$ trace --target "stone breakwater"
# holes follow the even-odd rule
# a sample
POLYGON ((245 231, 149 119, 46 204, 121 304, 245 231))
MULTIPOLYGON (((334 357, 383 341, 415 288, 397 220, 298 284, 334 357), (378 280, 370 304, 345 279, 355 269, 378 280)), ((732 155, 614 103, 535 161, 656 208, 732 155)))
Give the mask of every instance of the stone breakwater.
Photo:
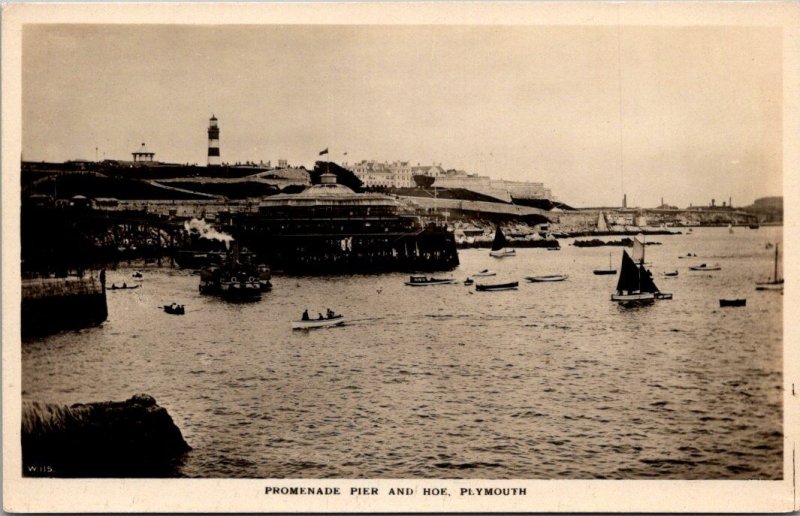
POLYGON ((21 320, 22 336, 46 335, 60 331, 95 326, 106 320, 108 313, 106 300, 104 276, 102 272, 96 277, 89 274, 79 277, 22 279, 21 320))
POLYGON ((158 405, 153 397, 140 393, 125 401, 96 402, 69 406, 32 401, 23 402, 21 435, 23 476, 74 477, 164 477, 175 476, 183 455, 191 449, 165 408, 158 405))

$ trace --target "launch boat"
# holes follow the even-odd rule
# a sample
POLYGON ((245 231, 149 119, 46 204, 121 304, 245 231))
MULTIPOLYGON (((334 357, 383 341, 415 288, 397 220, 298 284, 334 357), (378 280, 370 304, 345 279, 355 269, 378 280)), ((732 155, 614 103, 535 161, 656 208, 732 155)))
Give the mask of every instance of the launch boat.
POLYGON ((423 276, 410 276, 409 281, 405 282, 405 285, 410 286, 416 287, 429 286, 441 285, 454 284, 455 280, 451 278, 438 278, 423 276))
POLYGON ((494 240, 490 252, 490 256, 497 258, 507 257, 516 255, 516 251, 513 249, 507 248, 508 242, 501 229, 498 224, 496 228, 494 240))
POLYGON ((212 265, 201 270, 200 276, 199 293, 206 295, 216 295, 231 301, 250 301, 260 300, 262 292, 271 291, 270 273, 269 269, 263 266, 257 266, 247 262, 241 262, 238 250, 238 245, 234 243, 231 251, 220 266, 212 265))

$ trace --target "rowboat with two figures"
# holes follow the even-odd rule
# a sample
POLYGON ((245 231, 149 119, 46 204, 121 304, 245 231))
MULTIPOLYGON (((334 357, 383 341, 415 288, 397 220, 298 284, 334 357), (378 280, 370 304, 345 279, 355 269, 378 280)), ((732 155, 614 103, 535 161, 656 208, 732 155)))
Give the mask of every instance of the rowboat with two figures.
POLYGON ((291 325, 293 330, 306 329, 314 329, 318 328, 338 326, 345 323, 345 317, 340 314, 336 314, 328 308, 326 317, 320 313, 317 318, 310 318, 307 309, 302 314, 301 320, 292 321, 291 325))

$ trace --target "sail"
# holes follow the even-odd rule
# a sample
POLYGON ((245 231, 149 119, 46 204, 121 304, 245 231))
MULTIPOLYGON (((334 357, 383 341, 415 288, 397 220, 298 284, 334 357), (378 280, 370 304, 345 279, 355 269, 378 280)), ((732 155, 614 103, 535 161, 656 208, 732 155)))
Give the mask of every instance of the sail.
POLYGON ((638 291, 640 288, 639 269, 626 251, 623 250, 622 262, 617 287, 617 293, 638 291))
POLYGON ((602 212, 600 212, 597 223, 596 230, 598 232, 608 232, 608 226, 606 221, 605 216, 602 212))
POLYGON ((492 251, 496 251, 505 248, 507 245, 507 241, 502 231, 499 226, 497 226, 493 243, 491 249, 492 251))
POLYGON ((659 291, 652 278, 652 273, 646 269, 643 265, 640 265, 640 275, 639 273, 640 281, 640 291, 643 292, 655 293, 659 291))
POLYGON ((644 245, 640 237, 643 239, 642 235, 637 235, 639 236, 634 237, 632 254, 632 258, 635 262, 639 263, 644 261, 645 250, 644 245))
POLYGON ((780 244, 776 243, 775 248, 775 256, 774 271, 772 280, 775 282, 778 282, 778 265, 779 249, 779 245, 780 244))

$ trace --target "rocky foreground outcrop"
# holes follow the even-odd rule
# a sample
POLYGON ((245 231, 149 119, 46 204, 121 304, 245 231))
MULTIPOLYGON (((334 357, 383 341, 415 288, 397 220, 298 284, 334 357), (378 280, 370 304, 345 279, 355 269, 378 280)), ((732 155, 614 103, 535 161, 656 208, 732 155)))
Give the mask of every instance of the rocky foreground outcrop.
POLYGON ((159 406, 154 398, 143 393, 121 402, 99 402, 67 406, 40 402, 22 402, 22 450, 23 476, 77 477, 161 477, 176 476, 184 454, 191 449, 165 408, 159 406))

